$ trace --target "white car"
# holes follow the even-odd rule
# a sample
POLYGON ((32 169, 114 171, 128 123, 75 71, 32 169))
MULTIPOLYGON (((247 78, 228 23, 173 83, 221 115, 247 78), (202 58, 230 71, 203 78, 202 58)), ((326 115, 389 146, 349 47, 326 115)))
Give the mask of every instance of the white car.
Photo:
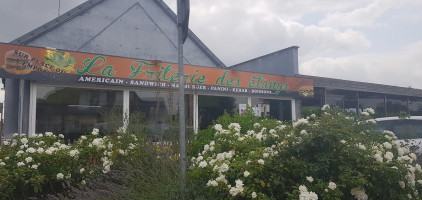
POLYGON ((377 124, 377 129, 381 131, 386 130, 392 131, 398 137, 399 141, 408 146, 412 148, 412 146, 419 147, 418 149, 414 149, 416 153, 422 154, 422 116, 411 116, 411 118, 401 119, 397 117, 392 117, 376 118, 377 124))

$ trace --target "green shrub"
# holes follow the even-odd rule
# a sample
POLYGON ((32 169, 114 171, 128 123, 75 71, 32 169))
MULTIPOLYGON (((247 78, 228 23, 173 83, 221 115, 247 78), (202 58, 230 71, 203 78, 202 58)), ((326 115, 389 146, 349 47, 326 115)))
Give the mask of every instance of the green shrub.
POLYGON ((350 199, 420 199, 419 194, 422 188, 422 170, 420 165, 416 163, 416 155, 400 144, 391 131, 378 132, 374 130, 375 121, 369 117, 374 114, 373 109, 366 109, 360 116, 324 106, 321 116, 310 115, 307 119, 300 119, 291 123, 256 117, 251 114, 240 116, 236 115, 232 116, 225 115, 215 121, 215 125, 200 132, 193 140, 190 154, 192 158, 189 173, 191 184, 201 192, 191 192, 192 198, 216 199, 350 199))
POLYGON ((119 164, 126 157, 130 157, 137 152, 137 150, 143 142, 138 140, 136 136, 131 134, 118 134, 111 136, 98 137, 98 129, 94 129, 91 135, 82 136, 74 143, 69 145, 65 144, 62 135, 57 136, 50 132, 43 134, 38 134, 34 137, 28 138, 24 135, 14 134, 13 141, 4 141, 0 151, 0 199, 26 199, 29 197, 41 197, 46 194, 50 194, 66 192, 66 185, 71 185, 77 187, 84 187, 89 179, 96 177, 99 174, 106 174, 110 172, 111 168, 119 164))

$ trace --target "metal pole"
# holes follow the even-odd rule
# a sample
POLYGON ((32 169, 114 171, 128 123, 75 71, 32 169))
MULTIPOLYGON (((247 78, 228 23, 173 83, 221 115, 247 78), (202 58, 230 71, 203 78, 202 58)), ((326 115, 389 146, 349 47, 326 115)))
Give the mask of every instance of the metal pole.
MULTIPOLYGON (((177 27, 178 33, 178 60, 179 82, 179 125, 180 131, 179 138, 180 160, 181 170, 180 185, 181 193, 184 200, 185 187, 186 171, 186 154, 185 131, 185 109, 184 92, 185 80, 184 76, 183 49, 183 44, 182 27, 179 22, 177 27)), ((180 10, 182 6, 180 1, 177 2, 178 10, 178 20, 182 20, 180 10)))

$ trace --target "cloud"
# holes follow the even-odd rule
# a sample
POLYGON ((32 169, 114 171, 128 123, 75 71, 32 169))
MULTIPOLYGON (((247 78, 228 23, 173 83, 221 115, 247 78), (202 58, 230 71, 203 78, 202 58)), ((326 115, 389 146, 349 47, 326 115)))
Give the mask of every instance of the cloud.
POLYGON ((417 88, 422 89, 422 83, 419 78, 422 77, 422 60, 420 59, 422 50, 422 41, 417 41, 395 52, 375 53, 362 54, 336 58, 328 57, 318 57, 300 64, 300 71, 302 74, 306 74, 318 76, 338 78, 341 79, 383 84, 417 88))
MULTIPOLYGON (((295 21, 284 18, 285 14, 278 14, 279 9, 288 11, 292 13, 292 7, 299 6, 299 2, 293 5, 288 3, 283 7, 280 1, 254 1, 246 0, 231 2, 233 1, 196 1, 191 3, 191 9, 190 28, 219 58, 229 66, 291 46, 300 46, 300 51, 301 59, 307 60, 315 56, 326 56, 332 54, 346 54, 358 52, 370 48, 371 44, 362 33, 349 29, 342 31, 338 29, 327 27, 322 27, 313 25, 307 26, 295 21)), ((341 6, 336 1, 326 0, 325 3, 330 2, 336 5, 341 6)), ((298 1, 303 4, 308 1, 298 1)), ((298 12, 304 14, 306 11, 298 12)), ((293 14, 290 18, 295 18, 293 14)), ((311 8, 313 6, 305 6, 311 8)))
POLYGON ((365 7, 355 9, 350 12, 344 12, 328 13, 325 19, 318 24, 324 26, 339 27, 353 27, 368 26, 373 25, 380 16, 381 16, 399 1, 393 0, 376 0, 371 3, 365 7))

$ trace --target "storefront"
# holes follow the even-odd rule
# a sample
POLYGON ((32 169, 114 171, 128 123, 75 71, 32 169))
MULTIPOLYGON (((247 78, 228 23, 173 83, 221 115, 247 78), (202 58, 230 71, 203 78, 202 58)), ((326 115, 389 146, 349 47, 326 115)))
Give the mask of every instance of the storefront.
MULTIPOLYGON (((179 103, 177 63, 177 33, 176 14, 161 0, 150 1, 128 0, 123 1, 105 0, 89 0, 84 3, 7 44, 0 44, 0 78, 5 78, 5 123, 3 137, 9 139, 16 132, 32 134, 48 131, 65 134, 67 138, 73 138, 94 128, 113 131, 135 117, 142 121, 142 130, 158 138, 165 138, 177 120, 179 103)), ((404 111, 412 115, 422 115, 422 90, 417 89, 302 75, 299 71, 297 46, 290 47, 228 67, 189 29, 187 39, 184 45, 184 56, 186 87, 185 109, 187 130, 193 132, 205 128, 226 111, 243 113, 248 104, 256 114, 286 121, 293 120, 310 114, 325 104, 336 106, 358 114, 364 108, 371 107, 375 109, 378 117, 394 116, 404 111)))

